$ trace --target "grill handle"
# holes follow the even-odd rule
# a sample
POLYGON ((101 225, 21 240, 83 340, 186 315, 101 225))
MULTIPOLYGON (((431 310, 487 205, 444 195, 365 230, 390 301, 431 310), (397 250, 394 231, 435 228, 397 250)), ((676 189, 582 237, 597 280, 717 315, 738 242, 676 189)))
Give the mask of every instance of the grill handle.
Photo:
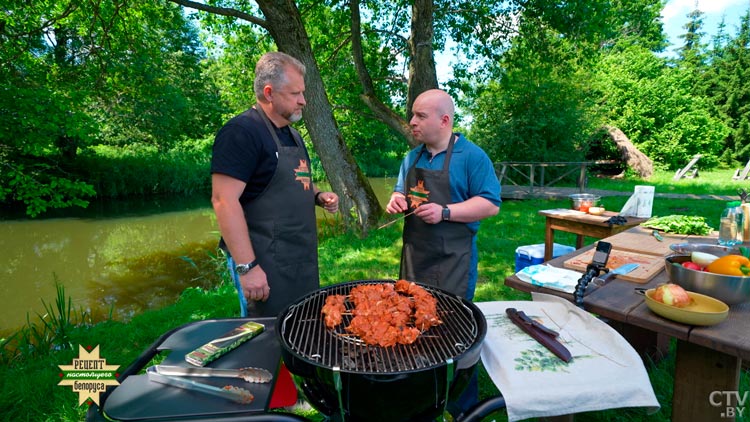
POLYGON ((443 415, 447 411, 449 392, 450 388, 452 385, 455 373, 455 366, 454 362, 452 358, 451 358, 446 361, 446 384, 445 393, 444 398, 445 396, 445 402, 443 410, 443 415))
POLYGON ((343 386, 341 378, 340 367, 334 366, 332 370, 333 379, 335 388, 337 392, 339 408, 340 413, 341 417, 341 421, 346 421, 342 395, 343 386))

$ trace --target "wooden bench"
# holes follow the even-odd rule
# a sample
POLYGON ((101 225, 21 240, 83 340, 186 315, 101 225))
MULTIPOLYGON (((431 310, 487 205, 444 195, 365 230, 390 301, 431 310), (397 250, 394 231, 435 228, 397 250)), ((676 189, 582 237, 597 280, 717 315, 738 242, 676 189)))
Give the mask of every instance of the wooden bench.
POLYGON ((677 171, 672 180, 679 180, 683 178, 694 178, 698 176, 698 168, 692 168, 702 156, 701 154, 696 154, 687 165, 683 168, 677 171))
POLYGON ((749 178, 750 174, 750 161, 749 159, 744 169, 737 169, 734 174, 732 178, 734 180, 745 180, 749 178))

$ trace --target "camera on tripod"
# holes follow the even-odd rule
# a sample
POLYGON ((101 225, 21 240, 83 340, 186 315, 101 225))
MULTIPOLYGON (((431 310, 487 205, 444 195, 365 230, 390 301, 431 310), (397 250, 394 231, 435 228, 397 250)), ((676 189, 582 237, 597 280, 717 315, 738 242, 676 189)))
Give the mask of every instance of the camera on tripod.
POLYGON ((583 308, 583 298, 587 287, 589 283, 603 272, 608 272, 606 266, 612 247, 611 243, 599 241, 592 259, 591 263, 587 265, 586 271, 583 276, 579 279, 575 289, 574 296, 575 302, 578 307, 583 308))

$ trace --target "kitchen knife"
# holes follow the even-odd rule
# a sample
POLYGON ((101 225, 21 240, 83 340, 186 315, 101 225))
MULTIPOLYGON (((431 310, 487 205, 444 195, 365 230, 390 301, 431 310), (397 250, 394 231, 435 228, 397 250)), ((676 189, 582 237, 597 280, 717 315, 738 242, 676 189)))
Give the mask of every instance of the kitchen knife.
POLYGON ((240 378, 250 383, 267 383, 271 381, 273 376, 267 369, 249 367, 237 369, 220 369, 201 367, 199 368, 161 365, 155 365, 154 369, 158 374, 170 376, 216 377, 240 378))
POLYGON ((557 340, 559 334, 555 331, 541 324, 527 316, 523 311, 519 311, 514 308, 507 308, 506 313, 510 320, 533 338, 563 361, 568 362, 572 359, 572 355, 564 345, 557 340))
POLYGON ((639 264, 635 263, 628 263, 614 269, 600 277, 594 278, 589 286, 593 285, 594 286, 586 290, 586 295, 598 288, 608 283, 613 278, 617 275, 621 275, 629 273, 639 267, 639 264))

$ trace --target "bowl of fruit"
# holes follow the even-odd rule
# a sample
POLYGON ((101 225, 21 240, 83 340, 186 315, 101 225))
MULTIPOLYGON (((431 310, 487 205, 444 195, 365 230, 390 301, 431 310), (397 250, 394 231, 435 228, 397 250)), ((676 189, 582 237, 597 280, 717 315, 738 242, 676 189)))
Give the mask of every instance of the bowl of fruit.
POLYGON ((661 285, 656 288, 647 290, 644 294, 647 307, 656 314, 674 321, 692 325, 706 326, 718 324, 727 318, 729 307, 723 302, 708 296, 684 290, 681 286, 671 283, 661 285))
POLYGON ((737 251, 716 245, 716 250, 705 247, 694 250, 688 254, 673 254, 665 258, 665 268, 670 282, 678 285, 689 291, 699 293, 719 300, 730 306, 750 301, 750 259, 737 251))

